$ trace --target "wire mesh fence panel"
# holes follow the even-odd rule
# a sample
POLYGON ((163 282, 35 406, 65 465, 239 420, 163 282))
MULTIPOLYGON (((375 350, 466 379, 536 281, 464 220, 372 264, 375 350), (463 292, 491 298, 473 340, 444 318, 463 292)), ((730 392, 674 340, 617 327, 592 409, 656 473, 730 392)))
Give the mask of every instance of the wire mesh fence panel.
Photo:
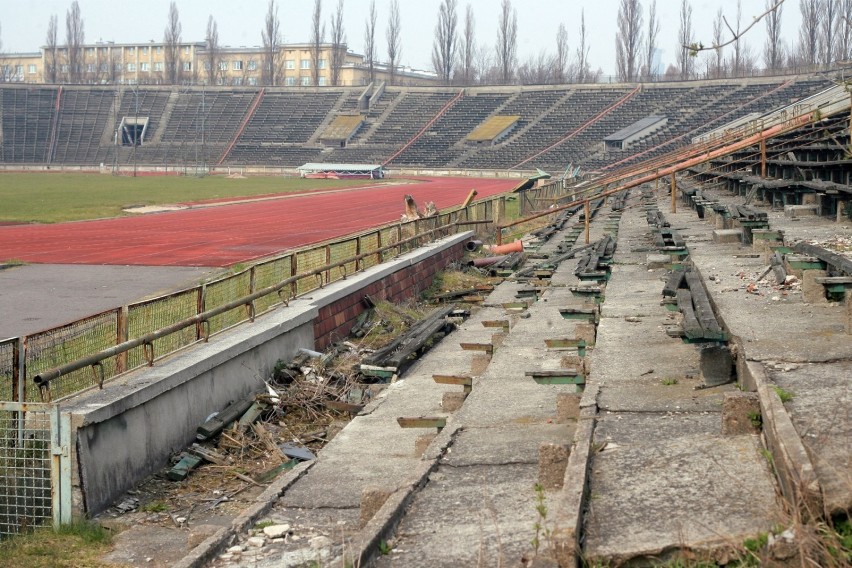
MULTIPOLYGON (((291 256, 288 256, 260 264, 255 266, 255 290, 259 290, 279 283, 285 280, 291 276, 291 256)), ((255 305, 256 313, 260 314, 280 303, 282 297, 289 298, 291 294, 289 288, 282 290, 281 295, 276 292, 264 296, 255 301, 255 305)))
POLYGON ((51 524, 53 517, 51 482, 51 423, 49 410, 52 405, 21 405, 14 403, 0 403, 0 539, 26 532, 35 527, 51 524), (24 407, 46 408, 21 412, 24 407))
MULTIPOLYGON (((56 328, 30 335, 26 339, 26 364, 27 376, 31 378, 42 372, 77 360, 113 346, 118 342, 118 318, 120 310, 116 309, 97 314, 56 328)), ((116 361, 114 356, 102 361, 98 372, 89 367, 65 374, 49 383, 49 394, 51 401, 77 392, 98 384, 101 369, 105 380, 116 375, 116 361)), ((27 384, 25 400, 36 401, 41 399, 41 392, 27 384)))
MULTIPOLYGON (((249 269, 239 273, 207 284, 204 295, 204 310, 208 311, 245 296, 251 294, 251 275, 249 269)), ((249 315, 246 306, 239 306, 222 314, 209 318, 209 330, 212 334, 247 320, 249 315)))
MULTIPOLYGON (((134 339, 196 315, 198 308, 199 288, 194 288, 128 306, 128 339, 134 339)), ((154 358, 158 358, 164 356, 192 343, 197 340, 197 332, 194 325, 153 341, 154 358)), ((146 363, 144 348, 140 346, 129 351, 127 355, 128 369, 135 368, 146 363)))
POLYGON ((374 266, 379 263, 379 255, 368 254, 379 249, 379 231, 370 233, 360 236, 360 253, 368 255, 361 260, 361 268, 366 269, 374 266))
MULTIPOLYGON (((325 247, 321 247, 313 249, 297 252, 297 274, 304 274, 321 268, 327 265, 326 258, 326 251, 325 247)), ((321 275, 301 278, 298 283, 298 293, 302 294, 319 288, 321 284, 321 275)))
POLYGON ((17 400, 16 387, 14 377, 16 363, 15 356, 15 346, 18 340, 16 338, 0 342, 0 400, 7 401, 17 400))
POLYGON ((403 254, 416 248, 416 243, 412 238, 418 234, 419 222, 420 221, 416 220, 403 223, 400 224, 400 246, 399 253, 403 254))
MULTIPOLYGON (((358 239, 353 239, 330 244, 330 258, 331 264, 344 261, 353 258, 358 254, 358 239)), ((345 276, 357 272, 357 264, 354 260, 343 265, 343 268, 335 268, 330 270, 328 281, 334 281, 342 279, 345 276)))
POLYGON ((394 225, 394 226, 386 228, 380 230, 381 240, 382 247, 391 247, 384 251, 381 256, 381 261, 383 262, 393 258, 399 254, 399 248, 396 246, 399 241, 399 225, 394 225))

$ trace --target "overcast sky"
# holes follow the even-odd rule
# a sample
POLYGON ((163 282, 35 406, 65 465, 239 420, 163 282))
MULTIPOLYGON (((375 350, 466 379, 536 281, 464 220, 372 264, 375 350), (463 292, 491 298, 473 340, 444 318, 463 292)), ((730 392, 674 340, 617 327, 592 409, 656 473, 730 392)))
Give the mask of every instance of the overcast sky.
MULTIPOLYGON (((615 40, 618 0, 512 0, 518 15, 518 57, 521 62, 545 50, 552 52, 559 23, 565 23, 572 52, 576 49, 581 10, 585 10, 590 46, 591 66, 609 76, 615 72, 615 40)), ((126 42, 162 41, 170 2, 166 0, 79 0, 85 27, 85 42, 107 41, 126 42)), ((261 44, 261 29, 269 0, 177 0, 184 41, 203 41, 209 14, 217 20, 221 45, 254 46, 261 44)), ((59 17, 60 42, 64 42, 64 22, 71 0, 0 0, 0 40, 4 52, 35 52, 44 42, 48 19, 52 13, 59 17)), ((402 64, 419 69, 430 69, 432 39, 440 0, 400 0, 402 29, 402 64)), ((308 42, 313 0, 277 0, 285 42, 308 42)), ((477 43, 492 48, 495 44, 500 0, 459 0, 460 26, 466 4, 471 3, 475 14, 477 43)), ((706 44, 711 43, 712 22, 720 6, 732 24, 736 14, 736 0, 691 0, 696 38, 706 44)), ((657 0, 657 9, 662 21, 659 43, 664 67, 675 61, 677 44, 679 0, 657 0)), ((350 49, 363 54, 364 23, 370 0, 344 0, 345 28, 350 49)), ((782 19, 783 37, 788 44, 796 40, 800 17, 798 0, 786 0, 782 19)), ((761 21, 746 37, 760 63, 765 33, 765 24, 761 21)), ((379 58, 385 59, 384 31, 389 0, 376 0, 379 17, 379 58)), ((764 0, 742 0, 743 21, 747 22, 764 11, 764 0)), ((324 19, 326 23, 337 4, 337 0, 323 0, 324 19)), ((650 0, 642 0, 646 20, 650 0)))

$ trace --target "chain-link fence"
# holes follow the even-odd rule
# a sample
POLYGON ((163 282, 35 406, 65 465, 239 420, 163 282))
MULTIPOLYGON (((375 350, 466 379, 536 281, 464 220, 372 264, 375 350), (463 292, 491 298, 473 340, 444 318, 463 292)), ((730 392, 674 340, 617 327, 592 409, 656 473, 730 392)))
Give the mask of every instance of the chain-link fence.
POLYGON ((56 404, 0 402, 0 539, 52 523, 56 525, 70 520, 71 488, 70 447, 70 421, 67 415, 61 416, 56 404))

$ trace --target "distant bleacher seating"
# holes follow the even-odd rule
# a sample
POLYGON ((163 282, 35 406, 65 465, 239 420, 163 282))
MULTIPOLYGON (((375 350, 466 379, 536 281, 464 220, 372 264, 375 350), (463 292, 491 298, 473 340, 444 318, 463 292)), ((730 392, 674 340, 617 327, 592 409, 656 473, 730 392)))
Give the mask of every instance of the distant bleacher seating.
POLYGON ((367 92, 364 87, 334 87, 314 89, 266 88, 262 97, 253 88, 197 87, 34 86, 18 84, 0 85, 0 160, 5 164, 129 165, 184 166, 193 164, 295 167, 308 162, 384 164, 392 156, 391 166, 474 169, 539 168, 553 172, 564 170, 569 162, 588 171, 653 157, 689 143, 694 137, 753 113, 761 114, 801 99, 832 85, 827 78, 766 78, 762 79, 648 84, 639 89, 622 85, 590 85, 466 88, 460 98, 458 88, 418 88, 390 87, 373 90, 369 108, 361 108, 367 92), (639 129, 625 145, 607 144, 604 140, 650 116, 667 117, 647 130, 639 129), (122 123, 134 132, 129 137, 119 130, 122 123))

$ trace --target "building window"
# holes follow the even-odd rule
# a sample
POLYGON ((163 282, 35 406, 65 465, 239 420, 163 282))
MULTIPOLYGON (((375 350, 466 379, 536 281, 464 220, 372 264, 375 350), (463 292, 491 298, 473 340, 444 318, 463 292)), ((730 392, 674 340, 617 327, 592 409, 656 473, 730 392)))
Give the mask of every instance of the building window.
POLYGON ((248 63, 248 70, 251 71, 256 71, 257 67, 257 62, 253 60, 250 60, 248 63))
POLYGON ((296 84, 296 78, 294 77, 286 77, 285 81, 285 85, 288 86, 295 86, 296 84))
POLYGON ((15 68, 15 75, 19 77, 22 77, 23 75, 23 65, 16 65, 15 68))
POLYGON ((318 86, 325 86, 327 85, 327 81, 325 76, 320 76, 318 79, 318 86))
POLYGON ((36 69, 36 65, 34 64, 29 64, 28 67, 28 73, 30 74, 34 74, 37 72, 36 69))
POLYGON ((68 73, 69 67, 67 64, 62 64, 60 68, 60 71, 63 73, 68 73))
POLYGON ((241 60, 237 60, 233 61, 233 70, 237 71, 241 71, 243 68, 243 61, 241 60))
POLYGON ((95 51, 93 47, 90 47, 86 49, 86 54, 90 56, 93 56, 95 51))
POLYGON ((235 77, 233 80, 233 85, 236 86, 240 86, 244 83, 243 82, 241 77, 235 77))
POLYGON ((218 65, 218 69, 221 71, 227 71, 228 69, 228 62, 226 61, 220 61, 218 65))
POLYGON ((158 55, 161 55, 162 53, 162 48, 161 46, 157 46, 155 49, 155 53, 158 55))
POLYGON ((256 86, 257 84, 257 78, 253 77, 249 77, 247 81, 249 86, 256 86))
POLYGON ((128 63, 126 68, 128 72, 134 72, 136 71, 136 67, 135 63, 128 63))
POLYGON ((148 47, 142 47, 142 54, 143 56, 147 56, 148 54, 148 47))
POLYGON ((319 59, 318 62, 318 69, 326 69, 327 65, 327 60, 325 59, 319 59))
POLYGON ((310 59, 301 59, 300 64, 300 68, 303 69, 309 69, 311 68, 311 64, 310 59))
POLYGON ((192 70, 191 63, 192 62, 183 62, 183 70, 186 71, 190 71, 192 70))
POLYGON ((143 72, 149 72, 149 63, 145 62, 144 62, 140 64, 140 70, 143 72))
POLYGON ((160 72, 163 71, 163 63, 161 62, 155 62, 154 65, 154 71, 160 72))
POLYGON ((184 53, 188 55, 190 54, 190 46, 185 46, 184 49, 184 53))
POLYGON ((300 82, 301 86, 310 86, 311 84, 311 77, 309 76, 303 76, 300 78, 300 82))
POLYGON ((94 73, 96 70, 96 66, 94 63, 90 63, 86 65, 86 71, 89 73, 94 73))
POLYGON ((109 64, 107 63, 102 63, 100 66, 100 71, 103 73, 107 73, 109 70, 109 64))
POLYGON ((134 55, 135 53, 135 47, 131 47, 133 46, 127 48, 127 51, 129 55, 134 55))
POLYGON ((285 61, 285 65, 286 69, 295 69, 295 60, 289 59, 285 61))

